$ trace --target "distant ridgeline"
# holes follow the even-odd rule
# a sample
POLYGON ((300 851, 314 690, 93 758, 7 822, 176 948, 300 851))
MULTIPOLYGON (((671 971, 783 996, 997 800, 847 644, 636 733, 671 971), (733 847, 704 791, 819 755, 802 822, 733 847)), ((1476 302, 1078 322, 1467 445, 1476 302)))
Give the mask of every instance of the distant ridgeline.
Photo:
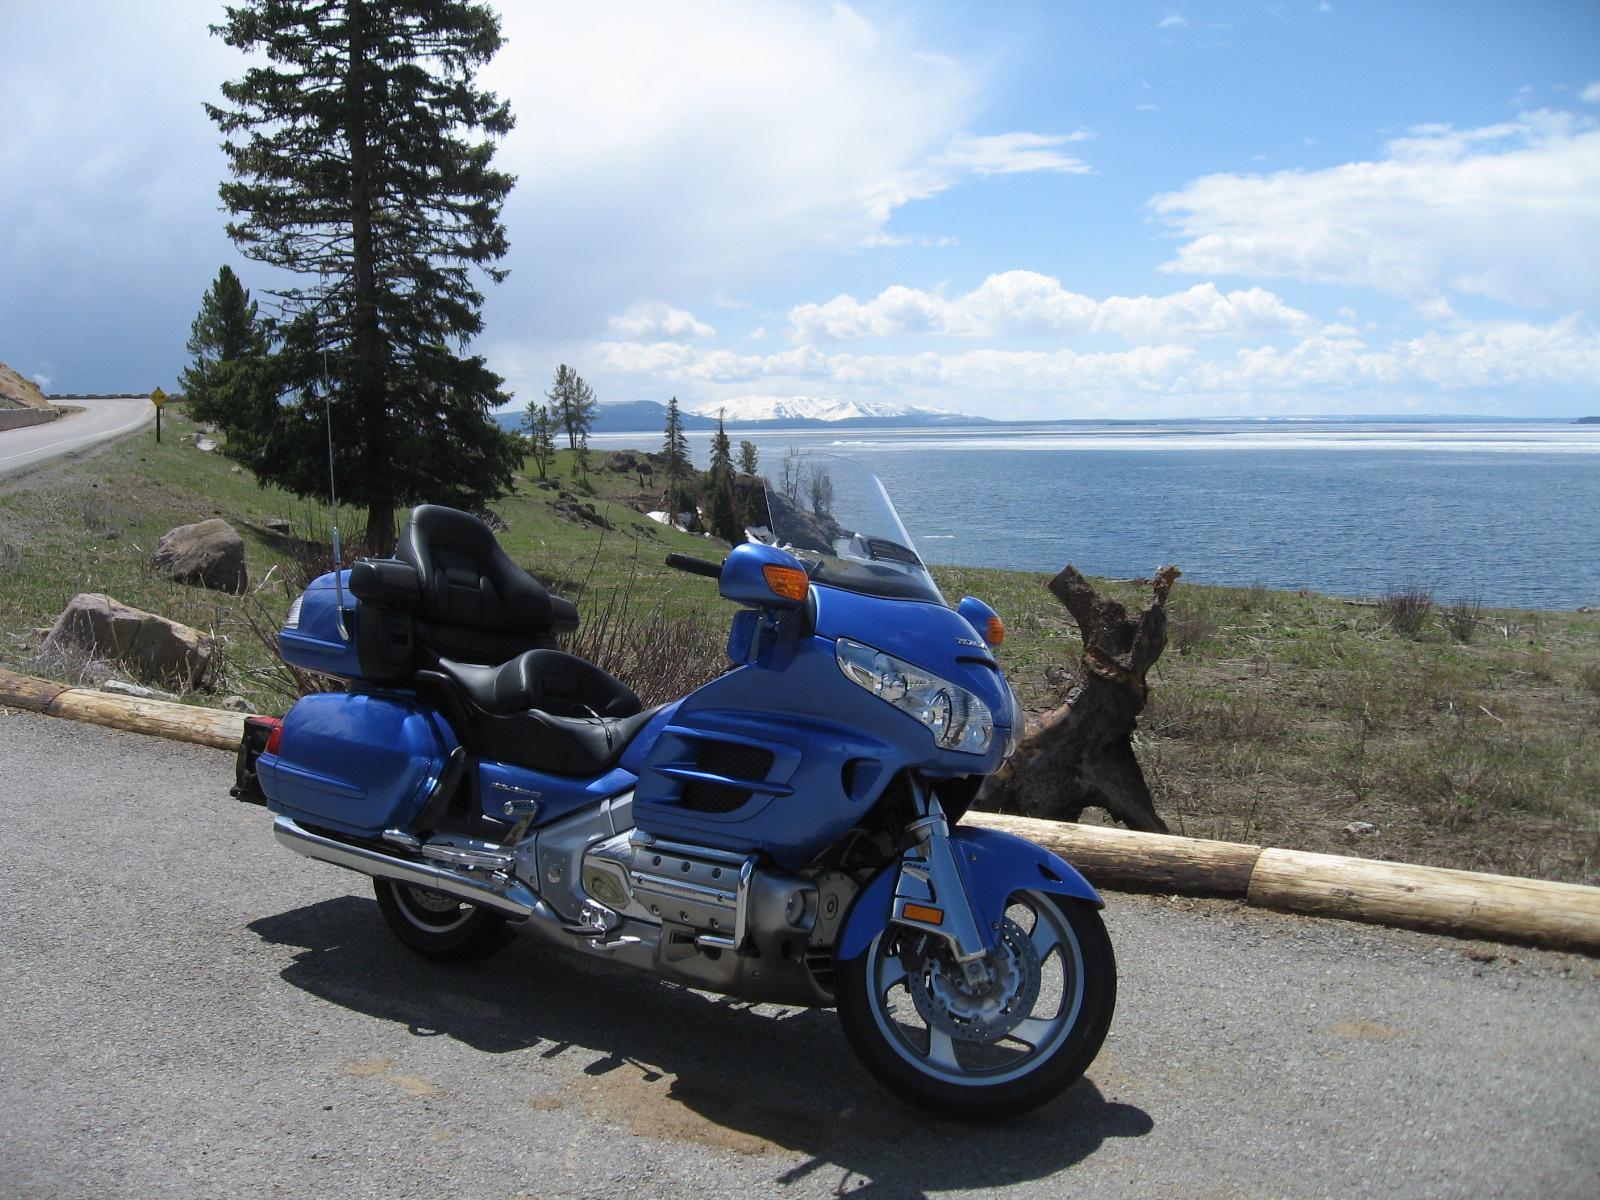
POLYGON ((1574 424, 1600 424, 1600 416, 1585 416, 1575 419, 1574 424))
MULTIPOLYGON (((680 416, 685 431, 709 431, 717 427, 719 409, 725 412, 724 426, 729 430, 752 430, 766 428, 899 428, 953 425, 985 425, 993 422, 966 414, 900 405, 864 405, 806 397, 787 398, 747 397, 721 404, 713 402, 682 410, 680 416)), ((661 432, 666 422, 666 405, 649 401, 598 404, 590 431, 595 434, 661 432)), ((524 419, 523 411, 494 414, 497 422, 506 430, 521 431, 524 419)))

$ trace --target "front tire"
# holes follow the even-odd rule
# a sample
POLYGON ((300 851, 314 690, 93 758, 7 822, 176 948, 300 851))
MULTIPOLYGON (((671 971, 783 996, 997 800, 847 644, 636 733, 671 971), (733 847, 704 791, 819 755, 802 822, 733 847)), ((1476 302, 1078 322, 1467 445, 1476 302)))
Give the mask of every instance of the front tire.
POLYGON ((942 938, 903 926, 889 925, 854 960, 839 964, 837 1006, 846 1037, 867 1068, 884 1087, 915 1106, 962 1119, 997 1119, 1030 1110, 1049 1101, 1081 1077, 1103 1044, 1115 1006, 1116 972, 1113 950, 1098 911, 1089 904, 1029 890, 1011 896, 999 950, 985 961, 982 981, 967 980, 942 938))
POLYGON ((494 911, 460 901, 444 894, 393 880, 376 877, 374 887, 377 901, 386 923, 399 940, 418 954, 437 961, 462 962, 484 958, 502 948, 512 937, 504 916, 494 911))

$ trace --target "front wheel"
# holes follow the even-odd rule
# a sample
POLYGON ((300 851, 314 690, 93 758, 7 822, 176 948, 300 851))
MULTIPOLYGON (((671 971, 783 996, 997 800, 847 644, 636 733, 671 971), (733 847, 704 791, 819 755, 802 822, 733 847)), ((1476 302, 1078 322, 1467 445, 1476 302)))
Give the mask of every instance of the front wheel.
POLYGON ((504 916, 497 912, 460 901, 443 893, 384 878, 374 878, 374 887, 378 904, 387 925, 402 942, 417 953, 438 961, 461 962, 483 958, 503 947, 512 937, 504 916))
POLYGON ((1082 1076, 1104 1040, 1115 1005, 1116 973, 1113 951, 1098 911, 1088 904, 1028 890, 1012 895, 1000 933, 1000 947, 969 974, 953 959, 943 938, 892 923, 856 958, 840 965, 836 1003, 847 1040, 878 1081, 907 1102, 942 1114, 965 1118, 998 1118, 1030 1110, 1050 1100, 1082 1076))

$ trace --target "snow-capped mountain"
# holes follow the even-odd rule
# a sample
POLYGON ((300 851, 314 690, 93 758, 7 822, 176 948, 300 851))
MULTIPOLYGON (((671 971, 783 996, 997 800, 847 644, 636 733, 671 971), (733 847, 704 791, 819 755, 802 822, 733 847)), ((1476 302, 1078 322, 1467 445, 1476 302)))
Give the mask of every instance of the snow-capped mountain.
POLYGON ((744 396, 687 407, 686 411, 715 420, 720 415, 729 423, 768 421, 838 422, 843 421, 910 419, 919 423, 930 419, 945 421, 964 419, 964 415, 953 411, 890 403, 866 403, 811 397, 744 396))

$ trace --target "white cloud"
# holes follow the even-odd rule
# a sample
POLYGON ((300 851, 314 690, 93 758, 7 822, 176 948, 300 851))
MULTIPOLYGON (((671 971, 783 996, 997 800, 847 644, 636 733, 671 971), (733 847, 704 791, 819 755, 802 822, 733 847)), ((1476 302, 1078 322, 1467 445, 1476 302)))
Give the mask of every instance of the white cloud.
POLYGON ((1389 144, 1386 158, 1315 171, 1285 171, 1267 175, 1214 174, 1152 199, 1150 207, 1186 240, 1164 269, 1196 274, 1282 277, 1361 286, 1419 299, 1447 291, 1484 296, 1517 305, 1594 306, 1600 299, 1600 274, 1593 269, 1591 248, 1600 244, 1600 134, 1590 121, 1542 110, 1499 125, 1469 130, 1423 125, 1389 144))
POLYGON ((1092 169, 1076 158, 1062 153, 1059 147, 1088 140, 1091 135, 1082 130, 1063 135, 1050 135, 1028 132, 1013 132, 999 135, 979 136, 960 134, 952 138, 944 150, 929 159, 928 166, 936 170, 946 170, 958 175, 966 171, 976 175, 996 175, 1038 172, 1077 174, 1089 173, 1092 169))
POLYGON ((991 275, 972 291, 956 297, 900 286, 890 287, 866 302, 844 294, 825 303, 799 305, 788 314, 795 337, 801 341, 844 340, 912 334, 938 334, 989 337, 1109 333, 1134 342, 1309 332, 1316 323, 1269 292, 1259 288, 1223 293, 1209 282, 1166 296, 1113 297, 1098 300, 1066 290, 1057 279, 1035 272, 1018 270, 991 275))
POLYGON ((601 369, 624 374, 643 374, 703 395, 782 382, 802 391, 820 388, 881 399, 910 393, 968 410, 993 408, 1022 395, 1022 408, 1055 398, 1161 396, 1212 412, 1248 407, 1261 397, 1313 398, 1326 409, 1342 396, 1374 398, 1421 392, 1501 403, 1506 388, 1587 385, 1600 374, 1600 334, 1574 314, 1547 325, 1504 322, 1398 340, 1373 348, 1345 328, 1331 327, 1283 348, 1265 344, 1210 358, 1188 345, 1151 345, 1110 352, 981 348, 957 353, 825 354, 810 344, 769 355, 741 355, 675 343, 606 343, 600 347, 601 369))
POLYGON ((1187 27, 1189 23, 1188 19, 1179 13, 1169 11, 1158 23, 1157 28, 1162 30, 1187 27))
POLYGON ((632 304, 624 313, 607 318, 610 331, 632 338, 663 337, 668 338, 708 338, 716 336, 715 328, 685 311, 660 302, 632 304))
MULTIPOLYGON (((525 322, 540 329, 577 324, 571 312, 646 277, 654 289, 740 285, 795 251, 900 244, 903 235, 885 228, 898 209, 974 179, 1027 172, 1076 173, 1090 168, 1063 149, 1083 135, 1025 131, 973 134, 984 91, 983 70, 922 49, 912 20, 871 22, 847 5, 820 6, 789 0, 757 6, 726 0, 680 6, 627 1, 605 5, 505 5, 502 11, 507 44, 481 78, 511 101, 520 123, 502 145, 500 161, 520 177, 505 214, 517 254, 573 282, 543 314, 524 304, 525 322)), ((515 274, 501 294, 524 286, 515 274)))
POLYGON ((1580 93, 1580 97, 1584 102, 1591 103, 1600 103, 1600 81, 1594 81, 1585 86, 1580 93))

